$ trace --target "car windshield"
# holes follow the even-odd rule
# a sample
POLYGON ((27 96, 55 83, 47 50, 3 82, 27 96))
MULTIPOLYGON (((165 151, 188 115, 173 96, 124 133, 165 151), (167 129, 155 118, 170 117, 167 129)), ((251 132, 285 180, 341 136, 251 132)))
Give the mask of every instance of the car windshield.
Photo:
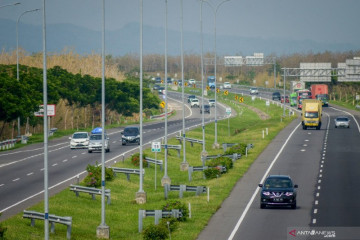
POLYGON ((318 112, 305 112, 305 117, 308 118, 318 118, 318 112))
POLYGON ((350 120, 347 118, 337 118, 336 121, 342 121, 346 122, 350 120))
POLYGON ((292 183, 290 179, 284 178, 268 178, 265 183, 264 185, 266 189, 273 188, 292 188, 292 183))
POLYGON ((127 135, 137 135, 139 134, 139 130, 136 128, 125 128, 124 130, 124 134, 127 135))
POLYGON ((102 135, 100 134, 93 134, 95 135, 91 135, 90 140, 101 140, 102 139, 102 135))
POLYGON ((86 133, 75 133, 73 136, 74 139, 85 138, 89 137, 88 136, 88 134, 86 133))

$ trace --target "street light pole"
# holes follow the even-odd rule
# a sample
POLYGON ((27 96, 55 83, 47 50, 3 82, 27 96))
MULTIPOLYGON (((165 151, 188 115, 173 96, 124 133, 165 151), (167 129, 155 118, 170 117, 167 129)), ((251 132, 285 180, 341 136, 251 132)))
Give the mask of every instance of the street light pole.
MULTIPOLYGON (((19 32, 18 28, 19 30, 18 24, 19 26, 19 22, 22 16, 27 13, 37 11, 41 9, 32 9, 34 10, 29 10, 25 11, 21 14, 19 16, 17 20, 16 27, 16 46, 17 64, 17 81, 19 81, 19 32)), ((20 117, 18 117, 18 138, 21 134, 20 129, 20 117)))
POLYGON ((9 4, 1 6, 0 7, 1 8, 7 7, 8 6, 12 6, 19 5, 22 3, 18 2, 17 3, 9 4))
POLYGON ((168 92, 167 73, 167 31, 168 5, 168 0, 165 0, 165 80, 164 78, 165 84, 165 144, 164 142, 165 148, 165 164, 164 175, 161 181, 163 187, 166 184, 171 184, 171 180, 168 176, 167 172, 168 160, 168 141, 167 137, 168 131, 168 96, 168 92))
POLYGON ((105 220, 105 0, 103 0, 102 3, 102 82, 101 86, 102 92, 101 102, 102 106, 101 118, 102 132, 102 145, 101 158, 102 162, 101 167, 102 165, 101 184, 101 224, 97 228, 96 232, 98 238, 102 238, 109 239, 110 237, 110 228, 106 225, 105 220))
POLYGON ((183 121, 182 125, 183 139, 183 162, 181 163, 180 170, 185 171, 187 171, 188 170, 189 164, 186 160, 186 144, 185 137, 186 139, 185 128, 185 104, 184 90, 185 86, 184 77, 184 65, 183 46, 183 0, 180 1, 181 7, 181 64, 182 92, 183 111, 182 115, 183 121))
POLYGON ((139 190, 136 194, 136 201, 137 203, 142 204, 146 203, 146 193, 143 189, 143 160, 142 162, 143 156, 143 0, 140 0, 140 152, 139 156, 140 160, 140 185, 139 190))
POLYGON ((201 105, 202 111, 202 128, 203 144, 201 156, 203 167, 205 164, 205 160, 207 153, 205 149, 205 130, 204 111, 204 69, 203 50, 203 33, 202 14, 202 10, 203 2, 206 0, 201 0, 200 7, 200 22, 201 46, 201 73, 202 95, 202 107, 201 105))
POLYGON ((218 4, 215 9, 208 1, 205 1, 211 8, 213 10, 214 16, 214 66, 215 84, 215 138, 213 146, 215 148, 219 148, 219 145, 217 141, 217 93, 216 89, 217 83, 217 55, 216 42, 217 44, 216 37, 216 27, 217 17, 217 13, 221 5, 226 2, 231 1, 229 0, 224 0, 218 4))

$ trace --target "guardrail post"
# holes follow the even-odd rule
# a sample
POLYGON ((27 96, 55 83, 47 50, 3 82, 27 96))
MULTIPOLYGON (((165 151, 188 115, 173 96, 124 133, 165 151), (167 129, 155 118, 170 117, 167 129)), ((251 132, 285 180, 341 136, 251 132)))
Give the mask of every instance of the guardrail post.
POLYGON ((155 210, 155 225, 158 225, 159 223, 159 221, 162 217, 162 210, 155 210))
POLYGON ((139 234, 142 230, 143 226, 143 218, 145 214, 145 210, 139 210, 138 217, 138 228, 139 234))
POLYGON ((179 194, 179 198, 183 198, 183 192, 186 191, 186 185, 180 185, 179 194))
POLYGON ((188 175, 189 181, 192 181, 192 178, 193 168, 194 167, 190 166, 188 168, 188 175))
POLYGON ((165 183, 164 186, 164 191, 165 199, 168 199, 168 193, 170 190, 170 185, 167 183, 165 183))

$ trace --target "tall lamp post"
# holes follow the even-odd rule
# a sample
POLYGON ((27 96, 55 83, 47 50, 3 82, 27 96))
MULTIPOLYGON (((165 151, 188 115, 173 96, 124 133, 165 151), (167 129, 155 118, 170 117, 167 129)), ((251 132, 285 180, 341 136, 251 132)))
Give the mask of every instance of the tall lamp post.
POLYGON ((203 33, 202 14, 202 10, 203 2, 207 1, 205 0, 200 0, 200 25, 201 43, 201 72, 202 96, 202 107, 201 105, 202 111, 202 130, 203 142, 203 146, 201 155, 202 163, 203 167, 205 165, 205 161, 207 154, 205 147, 205 130, 204 111, 204 69, 203 50, 203 33))
POLYGON ((101 86, 102 92, 101 102, 102 106, 101 120, 102 130, 102 145, 101 158, 102 162, 101 167, 102 165, 101 184, 101 224, 97 228, 96 232, 98 238, 102 238, 109 239, 110 237, 110 227, 106 225, 105 220, 105 0, 103 0, 102 3, 102 82, 101 86))
POLYGON ((214 66, 215 84, 215 138, 213 146, 213 148, 219 148, 219 145, 217 141, 217 93, 216 89, 217 83, 217 59, 216 40, 216 27, 217 13, 221 5, 226 2, 231 1, 229 0, 224 0, 221 2, 214 8, 212 4, 211 4, 207 1, 205 1, 211 8, 213 10, 214 16, 214 66))
MULTIPOLYGON (((19 29, 18 25, 21 18, 24 14, 31 12, 39 11, 41 9, 32 9, 34 10, 29 10, 25 11, 21 14, 19 16, 17 20, 16 27, 16 46, 17 64, 17 81, 19 81, 19 32, 18 28, 19 29)), ((21 134, 20 129, 20 117, 18 117, 18 136, 22 135, 21 134)))
POLYGON ((167 137, 168 131, 168 96, 168 92, 167 73, 167 31, 168 5, 168 0, 165 0, 165 80, 164 78, 165 84, 165 144, 164 142, 165 148, 165 160, 164 175, 161 181, 163 187, 166 184, 171 184, 171 180, 168 175, 167 171, 168 153, 168 141, 167 137))
POLYGON ((16 2, 18 3, 9 4, 1 6, 0 7, 1 8, 3 8, 9 6, 13 6, 21 4, 20 2, 16 2))
POLYGON ((186 160, 186 144, 185 137, 186 139, 185 128, 185 105, 184 90, 185 86, 184 77, 184 65, 183 46, 183 0, 180 1, 181 7, 181 70, 182 88, 182 92, 183 112, 182 116, 183 120, 182 126, 183 138, 183 162, 181 163, 180 170, 185 171, 187 171, 189 166, 189 164, 186 160))

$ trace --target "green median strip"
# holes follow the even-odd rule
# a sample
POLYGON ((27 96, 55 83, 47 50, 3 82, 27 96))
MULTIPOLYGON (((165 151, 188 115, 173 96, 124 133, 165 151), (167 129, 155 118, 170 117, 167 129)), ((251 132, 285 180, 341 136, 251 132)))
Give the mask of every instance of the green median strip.
MULTIPOLYGON (((220 207, 224 199, 228 196, 236 182, 242 177, 256 158, 283 128, 296 118, 296 116, 281 118, 284 109, 272 104, 267 107, 264 101, 258 100, 252 101, 250 97, 244 96, 244 103, 267 114, 270 118, 266 120, 262 120, 257 113, 249 108, 234 101, 236 95, 230 94, 226 96, 220 95, 218 99, 236 110, 238 114, 230 120, 230 131, 228 131, 228 119, 218 121, 218 141, 221 149, 211 149, 214 142, 214 122, 205 126, 206 148, 209 155, 224 154, 220 143, 240 143, 253 144, 254 148, 249 151, 247 156, 233 162, 233 168, 229 170, 218 178, 209 180, 203 179, 203 172, 192 172, 192 182, 188 182, 188 171, 180 171, 180 165, 183 160, 182 149, 180 159, 176 150, 169 149, 168 166, 168 175, 173 185, 205 186, 210 189, 209 202, 207 194, 201 194, 197 196, 191 192, 184 192, 183 197, 179 200, 179 193, 175 191, 168 192, 168 201, 164 196, 164 189, 161 185, 161 180, 164 172, 157 168, 157 187, 155 191, 155 166, 144 164, 145 171, 143 188, 147 195, 147 203, 140 205, 135 203, 135 194, 139 189, 139 179, 138 175, 132 175, 130 182, 125 175, 119 174, 111 181, 106 181, 106 188, 111 190, 111 204, 106 206, 106 223, 110 228, 111 239, 143 239, 143 235, 138 232, 138 213, 140 209, 149 210, 159 209, 170 200, 178 200, 186 205, 191 204, 191 218, 179 223, 177 229, 171 233, 171 239, 195 239, 208 222, 210 218, 220 207), (269 135, 262 136, 267 127, 269 135)), ((71 239, 96 239, 96 228, 101 224, 101 201, 99 195, 94 200, 85 194, 76 195, 67 188, 49 199, 49 213, 61 216, 72 216, 72 222, 71 239)), ((35 227, 31 227, 29 219, 22 219, 22 213, 19 214, 1 223, 3 227, 7 228, 5 235, 7 239, 44 239, 43 221, 35 221, 35 227)), ((201 166, 201 144, 193 144, 186 142, 186 158, 190 166, 201 166)), ((50 235, 51 239, 64 239, 67 230, 66 226, 58 225, 55 232, 50 235)), ((187 138, 202 139, 202 129, 200 127, 186 133, 187 138)), ((130 159, 116 163, 114 167, 125 168, 135 168, 130 159)), ((44 208, 43 203, 39 203, 26 210, 42 212, 44 208)), ((154 223, 154 218, 149 217, 142 220, 144 228, 154 223)), ((155 154, 149 148, 143 152, 150 158, 154 158, 155 154)), ((156 155, 158 160, 164 160, 164 150, 156 155)), ((173 137, 168 143, 176 145, 180 143, 173 137)))

